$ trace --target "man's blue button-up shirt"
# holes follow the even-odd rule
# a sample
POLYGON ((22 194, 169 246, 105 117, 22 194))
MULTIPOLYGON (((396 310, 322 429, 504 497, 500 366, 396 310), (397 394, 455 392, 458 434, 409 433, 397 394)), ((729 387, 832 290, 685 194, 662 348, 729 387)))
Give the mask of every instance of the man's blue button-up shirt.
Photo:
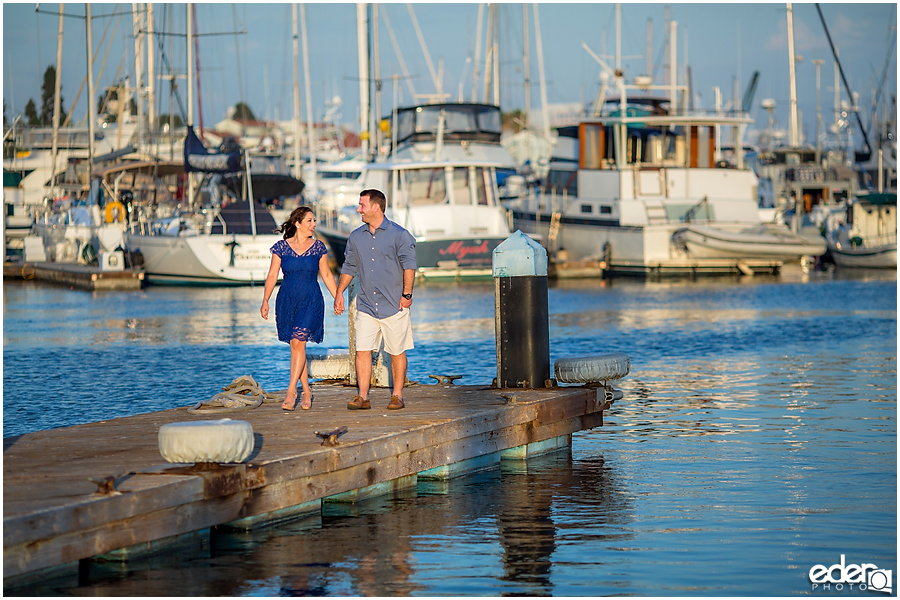
POLYGON ((405 229, 385 217, 373 234, 368 223, 353 231, 348 238, 341 275, 359 275, 360 286, 357 298, 357 310, 379 319, 389 318, 399 312, 399 305, 403 290, 403 271, 409 269, 413 270, 417 268, 415 253, 415 238, 405 229))

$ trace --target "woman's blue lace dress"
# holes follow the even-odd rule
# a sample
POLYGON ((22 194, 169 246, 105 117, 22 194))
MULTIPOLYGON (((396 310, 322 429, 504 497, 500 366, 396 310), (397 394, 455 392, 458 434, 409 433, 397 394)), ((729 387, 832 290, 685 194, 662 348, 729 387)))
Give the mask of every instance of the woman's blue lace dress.
POLYGON ((290 343, 292 339, 322 343, 324 336, 324 299, 318 282, 319 262, 321 257, 328 253, 325 245, 319 240, 314 241, 311 247, 300 256, 290 246, 286 240, 280 240, 270 248, 271 253, 280 257, 283 279, 276 298, 275 309, 276 322, 279 341, 290 343))

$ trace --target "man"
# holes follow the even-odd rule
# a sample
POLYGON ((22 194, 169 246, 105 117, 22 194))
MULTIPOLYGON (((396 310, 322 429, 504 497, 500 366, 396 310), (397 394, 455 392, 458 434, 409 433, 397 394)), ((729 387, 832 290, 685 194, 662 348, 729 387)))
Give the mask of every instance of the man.
POLYGON ((391 355, 391 372, 393 380, 393 388, 388 410, 404 409, 402 394, 407 372, 406 350, 413 348, 410 310, 416 267, 415 240, 409 232, 385 217, 386 198, 380 190, 368 189, 361 192, 357 211, 361 216, 364 225, 352 232, 348 239, 340 278, 334 303, 334 313, 339 316, 344 310, 344 292, 355 275, 359 275, 360 285, 357 297, 357 314, 355 326, 356 344, 355 364, 358 384, 358 393, 346 407, 351 410, 371 409, 368 397, 372 371, 372 352, 377 351, 383 338, 386 352, 391 355))

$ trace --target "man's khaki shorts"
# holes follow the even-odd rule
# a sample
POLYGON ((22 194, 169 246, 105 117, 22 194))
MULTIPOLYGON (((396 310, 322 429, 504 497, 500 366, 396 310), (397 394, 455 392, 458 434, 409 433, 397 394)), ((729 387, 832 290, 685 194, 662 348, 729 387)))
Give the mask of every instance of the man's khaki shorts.
POLYGON ((378 351, 383 338, 385 350, 388 354, 396 356, 414 347, 409 309, 402 309, 393 316, 383 319, 377 319, 361 311, 357 312, 355 330, 357 351, 378 351))

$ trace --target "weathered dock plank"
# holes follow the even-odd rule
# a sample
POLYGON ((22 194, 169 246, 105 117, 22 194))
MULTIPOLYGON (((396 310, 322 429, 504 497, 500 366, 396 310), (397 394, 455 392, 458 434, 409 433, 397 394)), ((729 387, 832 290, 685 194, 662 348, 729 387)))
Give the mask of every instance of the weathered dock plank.
POLYGON ((183 408, 34 433, 4 441, 4 579, 128 547, 237 521, 255 523, 277 518, 298 505, 319 506, 315 501, 378 485, 409 485, 418 473, 571 434, 577 431, 602 425, 603 411, 609 407, 591 387, 518 391, 515 404, 507 403, 498 390, 476 386, 416 385, 405 389, 406 410, 386 411, 389 391, 374 390, 371 411, 347 411, 345 407, 353 392, 348 387, 314 384, 315 400, 311 411, 282 412, 279 403, 267 403, 253 410, 196 417, 183 408), (165 464, 158 450, 158 427, 168 423, 222 418, 248 421, 254 429, 255 449, 246 463, 199 471, 194 465, 165 464), (336 447, 323 446, 314 431, 330 431, 342 425, 349 428, 336 447), (104 496, 90 480, 116 476, 116 494, 104 496))

